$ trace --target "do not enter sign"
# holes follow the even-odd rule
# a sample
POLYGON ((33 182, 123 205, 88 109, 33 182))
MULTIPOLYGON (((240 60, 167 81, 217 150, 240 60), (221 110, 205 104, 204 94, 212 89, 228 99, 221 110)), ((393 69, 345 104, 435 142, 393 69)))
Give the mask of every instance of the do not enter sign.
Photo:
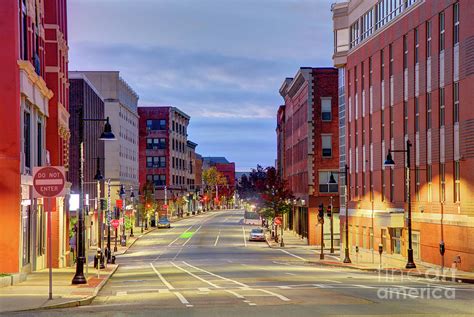
POLYGON ((34 197, 43 197, 50 198, 60 196, 62 196, 65 184, 65 178, 64 167, 60 166, 50 166, 46 167, 33 167, 33 181, 34 197))
POLYGON ((120 223, 120 221, 116 219, 114 219, 111 221, 111 225, 116 229, 117 229, 120 223))

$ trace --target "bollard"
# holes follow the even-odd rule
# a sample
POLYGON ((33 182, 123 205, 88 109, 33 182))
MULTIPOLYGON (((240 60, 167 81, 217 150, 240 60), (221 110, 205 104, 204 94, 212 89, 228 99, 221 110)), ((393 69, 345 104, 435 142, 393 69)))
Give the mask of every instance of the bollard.
POLYGON ((382 261, 383 245, 381 244, 380 243, 378 247, 379 257, 379 270, 383 269, 382 268, 382 261))

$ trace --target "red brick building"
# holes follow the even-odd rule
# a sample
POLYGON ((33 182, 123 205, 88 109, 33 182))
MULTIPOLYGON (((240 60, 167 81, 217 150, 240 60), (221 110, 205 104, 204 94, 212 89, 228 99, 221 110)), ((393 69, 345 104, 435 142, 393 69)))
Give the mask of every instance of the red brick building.
MULTIPOLYGON (((25 273, 46 267, 46 216, 43 199, 33 197, 32 184, 32 171, 34 167, 50 164, 67 165, 67 144, 55 147, 54 140, 68 140, 67 87, 67 58, 58 59, 55 45, 60 42, 60 53, 67 56, 66 15, 65 1, 27 1, 4 1, 0 7, 2 49, 0 53, 0 64, 2 71, 0 78, 0 116, 3 122, 3 129, 0 139, 0 168, 2 175, 0 182, 0 202, 2 209, 0 220, 3 228, 0 237, 0 249, 3 257, 0 263, 0 272, 11 273, 25 273), (53 71, 66 75, 58 83, 51 77, 55 60, 62 62, 62 66, 53 71), (51 33, 52 29, 61 40, 57 40, 51 33), (64 117, 58 119, 58 112, 64 117)), ((69 252, 67 234, 67 212, 62 198, 56 200, 53 206, 53 266, 65 266, 69 252)))
POLYGON ((138 107, 139 121, 139 182, 141 188, 148 181, 152 181, 155 185, 155 198, 164 202, 165 194, 165 187, 166 185, 167 198, 170 200, 174 198, 186 196, 195 191, 189 192, 189 179, 195 178, 191 175, 190 166, 190 162, 187 144, 187 128, 189 123, 190 117, 176 107, 166 106, 159 106, 155 107, 138 107))
POLYGON ((462 259, 457 268, 468 271, 474 271, 474 250, 472 240, 474 229, 473 183, 474 179, 474 144, 471 137, 474 133, 474 112, 469 104, 474 98, 472 46, 474 42, 474 7, 470 1, 375 0, 371 1, 350 1, 333 5, 335 43, 334 64, 340 68, 340 107, 345 116, 342 127, 345 132, 347 163, 349 167, 349 246, 361 246, 361 253, 370 256, 381 242, 385 252, 400 260, 400 267, 406 263, 408 245, 406 172, 405 167, 406 157, 404 152, 393 153, 395 168, 384 168, 383 164, 389 150, 406 150, 406 140, 411 142, 410 200, 412 207, 413 230, 412 237, 415 261, 451 266, 456 256, 462 259), (446 251, 443 257, 438 250, 441 242, 445 243, 446 251))
POLYGON ((203 157, 203 168, 207 169, 211 167, 215 167, 217 171, 221 173, 225 177, 227 181, 227 185, 218 187, 218 191, 219 197, 223 195, 228 199, 232 198, 234 194, 235 188, 235 162, 230 162, 224 157, 203 157))
MULTIPOLYGON (((339 208, 338 184, 329 184, 330 174, 338 170, 339 162, 338 133, 337 78, 337 68, 319 68, 301 67, 294 78, 286 78, 280 89, 280 93, 285 102, 284 109, 280 107, 278 115, 278 122, 279 128, 277 128, 280 152, 284 149, 284 153, 279 153, 277 164, 282 166, 283 176, 287 181, 296 198, 293 212, 288 215, 287 226, 302 237, 307 238, 309 244, 319 244, 321 239, 317 215, 318 206, 323 203, 326 207, 332 203, 334 209, 337 213, 339 208), (278 159, 284 161, 278 163, 278 159)), ((329 233, 329 221, 325 221, 325 227, 329 233)))

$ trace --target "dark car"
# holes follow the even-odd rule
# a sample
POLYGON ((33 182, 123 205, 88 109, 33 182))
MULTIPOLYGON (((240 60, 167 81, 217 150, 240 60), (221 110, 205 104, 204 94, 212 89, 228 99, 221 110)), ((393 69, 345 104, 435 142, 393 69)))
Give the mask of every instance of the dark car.
POLYGON ((166 216, 161 216, 159 219, 158 224, 157 222, 157 227, 160 228, 170 228, 170 222, 166 216))

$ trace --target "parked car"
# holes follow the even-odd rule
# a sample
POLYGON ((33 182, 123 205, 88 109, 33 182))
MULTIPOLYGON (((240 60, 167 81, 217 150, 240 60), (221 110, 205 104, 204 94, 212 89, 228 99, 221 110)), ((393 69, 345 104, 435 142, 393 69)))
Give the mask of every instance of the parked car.
POLYGON ((170 222, 167 217, 168 216, 161 216, 159 219, 157 226, 159 228, 170 228, 170 222))
POLYGON ((265 237, 264 230, 261 228, 255 228, 250 231, 249 241, 265 241, 265 237))

